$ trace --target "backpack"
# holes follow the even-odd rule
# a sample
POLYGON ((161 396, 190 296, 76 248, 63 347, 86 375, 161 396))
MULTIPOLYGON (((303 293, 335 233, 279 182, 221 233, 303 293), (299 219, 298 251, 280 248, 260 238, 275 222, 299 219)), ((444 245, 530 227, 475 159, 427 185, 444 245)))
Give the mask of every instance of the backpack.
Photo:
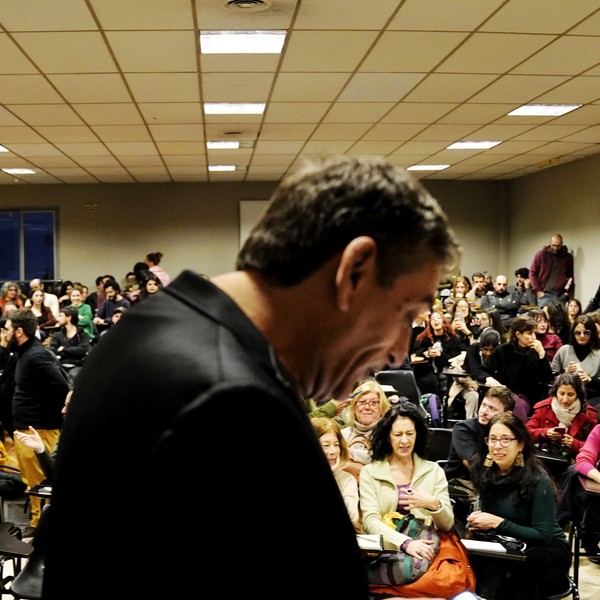
POLYGON ((429 418, 429 426, 443 428, 443 406, 440 398, 437 394, 429 393, 421 395, 421 402, 427 411, 429 418))

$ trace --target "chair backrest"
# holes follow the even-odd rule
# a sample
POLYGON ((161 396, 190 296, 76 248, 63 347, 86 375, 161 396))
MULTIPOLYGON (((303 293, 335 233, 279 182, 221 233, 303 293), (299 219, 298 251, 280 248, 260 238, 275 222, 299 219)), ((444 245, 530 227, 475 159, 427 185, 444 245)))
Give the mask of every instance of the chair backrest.
POLYGON ((400 396, 405 396, 409 400, 418 406, 421 406, 421 394, 417 384, 415 376, 413 371, 408 369, 399 369, 397 370, 389 370, 381 371, 375 374, 375 378, 380 384, 393 386, 400 396))
POLYGON ((451 446, 452 436, 452 429, 442 428, 430 427, 426 452, 427 459, 433 461, 443 460, 448 458, 451 446))

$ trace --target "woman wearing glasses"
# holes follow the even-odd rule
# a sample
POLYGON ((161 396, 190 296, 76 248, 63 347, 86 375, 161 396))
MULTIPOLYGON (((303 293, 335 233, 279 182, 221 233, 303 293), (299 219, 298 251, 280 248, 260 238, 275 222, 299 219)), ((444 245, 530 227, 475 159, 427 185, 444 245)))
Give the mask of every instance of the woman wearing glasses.
POLYGON ((20 297, 20 290, 18 285, 13 281, 6 281, 2 286, 0 290, 0 314, 6 314, 9 309, 21 308, 25 305, 20 297), (8 309, 6 308, 8 303, 8 309))
POLYGON ((474 511, 467 517, 468 529, 489 532, 514 538, 526 544, 524 561, 501 560, 479 556, 471 557, 477 580, 477 593, 488 600, 511 598, 513 600, 547 598, 565 587, 571 561, 571 552, 564 533, 555 518, 556 489, 548 473, 536 457, 533 441, 523 422, 510 413, 499 413, 491 419, 489 433, 486 439, 487 455, 476 455, 471 471, 471 478, 479 495, 479 510, 474 511))
POLYGON ((577 374, 583 383, 588 403, 596 408, 600 401, 600 338, 594 321, 587 315, 577 317, 572 328, 568 344, 562 346, 557 352, 552 362, 552 370, 555 375, 563 373, 577 374))
POLYGON ((371 440, 374 428, 381 417, 390 407, 390 403, 379 383, 374 379, 370 379, 363 382, 355 388, 351 395, 351 402, 345 417, 348 427, 343 428, 342 432, 348 447, 349 459, 344 469, 356 477, 358 482, 360 471, 363 466, 371 462, 370 452, 371 448, 371 440))

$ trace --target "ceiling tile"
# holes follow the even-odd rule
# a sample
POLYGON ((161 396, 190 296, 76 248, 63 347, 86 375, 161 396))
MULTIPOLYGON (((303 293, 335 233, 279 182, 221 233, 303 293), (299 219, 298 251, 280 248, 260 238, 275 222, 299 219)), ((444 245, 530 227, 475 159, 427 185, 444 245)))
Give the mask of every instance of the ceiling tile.
POLYGON ((469 101, 478 103, 493 102, 509 103, 508 102, 526 103, 531 101, 542 93, 559 85, 568 79, 567 77, 551 76, 530 76, 506 75, 496 80, 480 92, 471 97, 469 101))
POLYGON ((9 107, 19 118, 33 126, 46 125, 63 126, 84 125, 83 121, 72 108, 64 104, 29 104, 27 105, 15 105, 9 107))
POLYGON ((188 102, 190 103, 179 102, 174 103, 140 103, 138 106, 145 120, 149 123, 157 124, 178 123, 201 123, 203 119, 203 115, 201 107, 198 103, 188 102))
POLYGON ((119 74, 53 74, 48 77, 51 82, 66 99, 70 103, 77 103, 126 102, 132 99, 119 74))
POLYGON ((0 74, 33 74, 39 72, 29 59, 13 42, 6 34, 0 32, 0 56, 2 56, 2 60, 0 64, 0 74))
POLYGON ((286 102, 301 101, 308 102, 331 101, 339 94, 342 88, 349 79, 349 73, 330 73, 325 77, 319 73, 282 73, 276 78, 274 88, 271 96, 271 100, 277 102, 288 101, 286 102))
POLYGON ((62 101, 61 97, 42 75, 0 75, 0 103, 4 105, 11 104, 30 104, 34 97, 38 103, 56 103, 62 101))
POLYGON ((191 141, 204 142, 204 131, 202 125, 192 124, 162 124, 156 125, 150 124, 149 128, 153 138, 157 141, 191 141))
POLYGON ((85 126, 39 126, 35 128, 39 134, 52 143, 67 142, 77 142, 86 143, 99 141, 97 137, 89 127, 85 126))
POLYGON ((204 102, 265 102, 268 98, 274 79, 273 73, 248 73, 241 75, 238 73, 223 73, 219 74, 209 73, 202 76, 203 98, 204 102))
POLYGON ((403 100, 413 102, 462 102, 469 98, 496 79, 496 76, 485 74, 440 74, 436 73, 428 76, 410 93, 403 100))
POLYGON ((317 123, 322 119, 329 108, 333 107, 327 115, 327 121, 338 104, 332 107, 331 103, 323 102, 316 102, 312 103, 306 102, 271 102, 268 106, 264 120, 265 123, 317 123))
POLYGON ((194 26, 189 0, 142 0, 98 0, 89 0, 92 7, 103 29, 108 30, 137 30, 190 29, 194 26))
POLYGON ((77 104, 72 105, 73 109, 90 125, 132 125, 141 124, 142 120, 138 111, 135 105, 129 103, 77 104))
POLYGON ((331 2, 325 2, 321 0, 302 0, 295 23, 297 29, 322 29, 325 22, 331 28, 365 30, 378 30, 382 28, 397 8, 402 2, 398 0, 379 0, 367 3, 363 0, 335 0, 331 2))
POLYGON ((370 101, 398 101, 423 80, 424 74, 412 73, 401 74, 395 73, 359 73, 352 77, 343 91, 339 96, 339 100, 344 102, 355 101, 361 102, 370 101))
POLYGON ((98 137, 106 142, 128 141, 139 141, 150 142, 152 138, 147 128, 143 125, 96 125, 92 129, 98 137))
POLYGON ((127 73, 125 77, 137 102, 199 102, 198 76, 194 73, 127 73))
POLYGON ((5 29, 9 31, 58 31, 81 30, 93 30, 97 28, 92 15, 87 8, 86 3, 79 0, 60 0, 60 7, 56 3, 45 0, 27 0, 27 7, 21 2, 3 2, 2 5, 0 21, 5 29))

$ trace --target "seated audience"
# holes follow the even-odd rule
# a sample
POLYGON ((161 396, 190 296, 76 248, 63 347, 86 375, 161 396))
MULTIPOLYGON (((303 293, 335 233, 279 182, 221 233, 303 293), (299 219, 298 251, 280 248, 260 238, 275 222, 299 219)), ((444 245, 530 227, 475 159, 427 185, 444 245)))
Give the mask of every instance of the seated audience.
POLYGON ((577 317, 583 314, 583 310, 582 305, 579 299, 573 298, 568 301, 566 308, 567 321, 570 327, 574 325, 577 317))
POLYGON ((348 459, 348 449, 339 425, 335 420, 325 417, 313 417, 311 421, 320 444, 329 463, 347 508, 351 520, 357 533, 361 532, 358 483, 355 477, 342 468, 348 459))
POLYGON ((413 364, 413 368, 419 389, 422 394, 432 393, 442 397, 443 391, 441 384, 442 369, 449 367, 450 359, 457 357, 461 352, 466 351, 467 346, 458 335, 454 333, 452 327, 440 313, 433 311, 429 318, 429 322, 422 333, 417 336, 411 350, 411 360, 415 363, 420 359, 422 362, 418 364, 413 364))
POLYGON ((471 312, 470 306, 468 302, 465 298, 457 298, 450 311, 450 319, 451 325, 454 331, 459 337, 466 348, 473 340, 475 330, 479 331, 479 326, 471 312))
POLYGON ((474 272, 471 278, 471 289, 466 293, 466 297, 474 311, 479 309, 482 296, 486 293, 485 286, 485 278, 483 272, 474 272))
POLYGON ((552 370, 555 376, 562 373, 577 373, 583 383, 588 403, 595 407, 600 401, 600 338, 594 322, 588 315, 583 315, 576 318, 568 343, 560 348, 556 353, 552 362, 552 370))
POLYGON ((489 423, 492 417, 501 412, 512 412, 515 402, 512 392, 504 386, 492 386, 485 395, 477 412, 477 416, 456 423, 452 429, 452 437, 451 446, 447 462, 443 468, 449 481, 456 478, 465 479, 470 479, 470 471, 474 455, 484 448, 484 438, 487 434, 489 423))
POLYGON ((507 278, 503 275, 498 275, 494 283, 494 287, 493 291, 488 293, 482 297, 480 305, 481 309, 485 310, 494 307, 498 312, 505 328, 510 328, 512 321, 516 316, 521 305, 521 297, 519 293, 515 292, 510 293, 507 288, 507 278))
POLYGON ((38 324, 38 330, 40 333, 40 339, 43 340, 47 337, 47 329, 53 327, 57 324, 57 320, 54 316, 50 308, 44 304, 44 298, 45 292, 41 289, 35 289, 30 295, 28 308, 36 317, 38 324))
POLYGON ((536 457, 534 444, 524 423, 517 417, 508 413, 500 413, 492 418, 487 439, 488 451, 477 455, 471 470, 471 478, 479 495, 479 509, 472 512, 466 520, 471 531, 492 531, 498 534, 513 537, 526 543, 525 561, 505 561, 483 556, 472 556, 472 563, 477 579, 477 593, 487 599, 542 600, 565 588, 571 561, 571 552, 564 533, 556 520, 556 489, 550 476, 536 457))
POLYGON ((542 308, 543 311, 546 315, 549 325, 548 331, 556 334, 560 337, 564 344, 568 344, 571 328, 569 324, 565 306, 560 300, 552 300, 542 308))
POLYGON ((360 472, 363 466, 370 463, 371 438, 375 427, 380 418, 390 407, 389 400, 378 382, 374 379, 369 379, 356 386, 351 395, 351 402, 344 419, 349 425, 341 430, 348 447, 349 458, 343 469, 354 475, 358 482, 360 472))
MULTIPOLYGON (((59 301, 57 296, 45 290, 45 285, 42 280, 38 278, 35 278, 30 281, 29 288, 29 298, 33 292, 37 290, 44 292, 44 305, 49 307, 55 319, 58 319, 59 307, 59 301)), ((25 302, 24 307, 30 307, 30 298, 25 302)))
POLYGON ((466 277, 458 274, 454 279, 449 295, 445 298, 444 303, 445 310, 451 312, 454 304, 456 304, 458 299, 465 298, 470 289, 471 285, 470 280, 466 277))
POLYGON ((5 281, 0 289, 0 315, 5 315, 9 310, 13 310, 16 308, 24 308, 24 303, 20 297, 20 289, 17 283, 13 281, 5 281))
POLYGON ((378 423, 373 434, 372 463, 362 469, 360 477, 360 506, 364 533, 382 535, 387 544, 413 557, 430 560, 434 559, 435 551, 430 540, 414 539, 390 527, 385 520, 387 513, 411 514, 418 519, 430 521, 440 531, 449 532, 454 526, 454 515, 448 491, 448 483, 443 470, 436 462, 425 459, 428 431, 426 422, 419 414, 415 405, 409 402, 401 401, 390 409, 378 423))
POLYGON ((150 274, 146 279, 144 284, 140 290, 137 296, 136 303, 151 296, 158 292, 163 287, 160 278, 156 275, 150 274))
POLYGON ((114 280, 105 280, 103 283, 103 288, 105 299, 99 307, 92 322, 97 326, 106 327, 112 325, 112 316, 117 308, 130 308, 131 304, 121 293, 120 285, 114 280))
POLYGON ((550 390, 551 396, 535 405, 533 413, 526 424, 533 441, 552 455, 574 458, 597 422, 597 410, 586 403, 582 382, 577 374, 563 373, 556 378, 550 390))
POLYGON ((74 282, 67 280, 62 283, 60 287, 58 296, 59 304, 59 308, 69 305, 71 302, 70 297, 70 293, 74 286, 74 282))
POLYGON ((61 328, 52 334, 49 346, 50 351, 54 353, 61 363, 80 367, 91 348, 89 338, 83 329, 78 326, 78 321, 79 315, 77 307, 73 306, 68 306, 60 309, 58 324, 61 328))
POLYGON ((496 330, 489 328, 480 336, 480 341, 470 344, 466 351, 465 358, 463 362, 463 369, 466 374, 466 377, 455 377, 449 391, 448 400, 449 411, 454 417, 459 419, 463 418, 470 419, 477 415, 480 395, 479 390, 479 385, 485 385, 489 375, 483 368, 483 364, 500 343, 500 335, 496 330))
POLYGON ((93 321, 93 315, 91 306, 84 302, 84 287, 76 284, 71 291, 70 295, 71 301, 70 305, 76 308, 78 312, 78 319, 77 326, 84 330, 91 343, 95 338, 95 333, 93 321))
POLYGON ((558 335, 549 331, 549 324, 546 315, 542 309, 532 309, 527 314, 537 322, 536 332, 536 338, 541 342, 546 354, 547 359, 551 363, 556 353, 563 343, 558 335))
MULTIPOLYGON (((577 480, 579 490, 575 502, 575 518, 577 522, 581 522, 582 515, 587 512, 586 518, 587 532, 582 535, 581 543, 589 557, 590 561, 596 564, 600 564, 600 550, 599 546, 600 536, 600 516, 600 499, 591 496, 585 492, 577 480)), ((576 458, 575 466, 576 472, 600 484, 600 471, 597 467, 600 463, 600 425, 596 425, 581 448, 576 458)))
POLYGON ((547 396, 549 386, 552 379, 552 371, 540 341, 536 339, 535 330, 538 324, 534 320, 526 316, 517 316, 512 323, 510 341, 496 347, 482 367, 489 375, 488 384, 493 385, 500 384, 506 386, 516 395, 514 413, 525 423, 532 412, 535 404, 547 396))

